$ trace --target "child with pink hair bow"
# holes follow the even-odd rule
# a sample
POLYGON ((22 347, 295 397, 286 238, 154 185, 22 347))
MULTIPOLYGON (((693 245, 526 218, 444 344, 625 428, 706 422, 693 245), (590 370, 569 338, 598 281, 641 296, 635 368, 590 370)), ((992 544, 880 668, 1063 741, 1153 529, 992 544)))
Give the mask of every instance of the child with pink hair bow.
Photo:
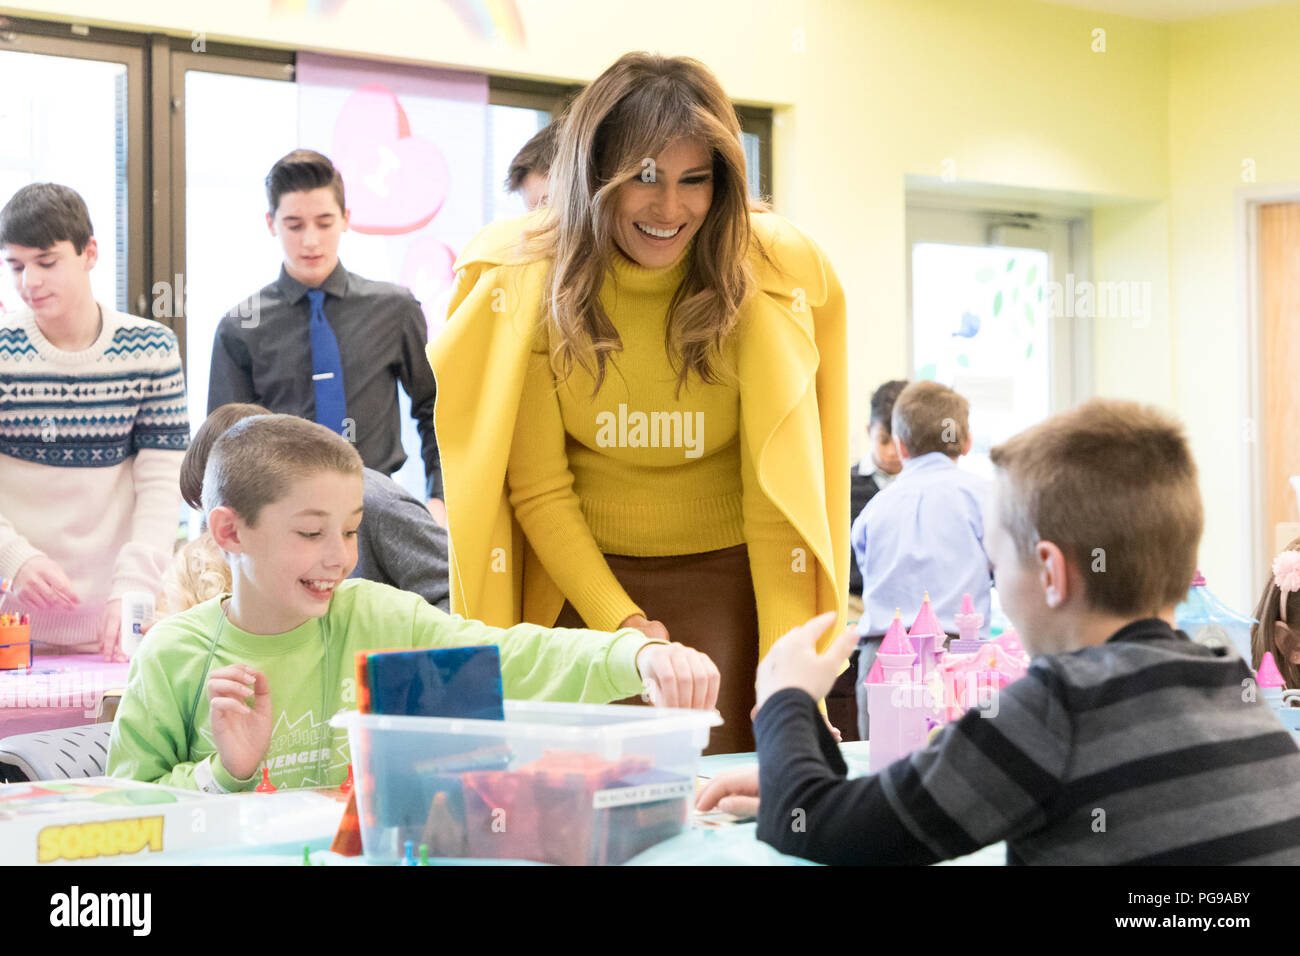
POLYGON ((1265 652, 1271 652, 1287 688, 1300 688, 1300 538, 1296 538, 1273 559, 1270 578, 1253 613, 1256 622, 1251 627, 1252 666, 1258 670, 1265 652))

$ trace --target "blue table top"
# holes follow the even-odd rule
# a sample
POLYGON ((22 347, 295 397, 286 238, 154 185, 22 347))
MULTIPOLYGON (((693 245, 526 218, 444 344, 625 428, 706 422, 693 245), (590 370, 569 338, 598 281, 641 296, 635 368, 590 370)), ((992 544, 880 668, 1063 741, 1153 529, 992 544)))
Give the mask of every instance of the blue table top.
MULTIPOLYGON (((625 865, 811 865, 807 861, 782 854, 756 838, 756 823, 741 823, 713 828, 689 827, 687 831, 640 854, 625 865)), ((302 865, 304 840, 290 846, 284 845, 149 855, 134 858, 132 862, 172 865, 302 865)), ((332 830, 306 842, 313 865, 342 866, 367 865, 364 857, 343 857, 328 850, 334 835, 332 830)), ((757 755, 749 753, 708 756, 701 759, 700 776, 712 777, 727 771, 756 765, 757 755)), ((840 745, 851 777, 863 776, 868 772, 868 743, 854 742, 840 745)), ((960 865, 1003 865, 1006 860, 1004 844, 995 844, 948 863, 960 865)), ((436 865, 519 865, 520 861, 437 859, 436 865)))

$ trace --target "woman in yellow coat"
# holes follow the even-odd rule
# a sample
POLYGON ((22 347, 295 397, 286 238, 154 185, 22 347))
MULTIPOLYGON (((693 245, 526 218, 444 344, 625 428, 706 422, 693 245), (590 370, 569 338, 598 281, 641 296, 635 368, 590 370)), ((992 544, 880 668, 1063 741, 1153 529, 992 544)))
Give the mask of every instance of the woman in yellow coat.
POLYGON ((783 218, 754 209, 747 196, 744 159, 735 112, 715 77, 695 60, 626 54, 590 85, 571 106, 551 172, 551 206, 523 218, 490 224, 461 255, 448 325, 428 350, 439 383, 436 415, 450 535, 453 611, 494 624, 526 622, 613 630, 625 625, 694 647, 714 659, 722 676, 718 705, 725 722, 711 737, 714 753, 751 749, 755 667, 778 637, 826 610, 844 621, 848 547, 847 383, 844 302, 840 284, 820 248, 783 218))

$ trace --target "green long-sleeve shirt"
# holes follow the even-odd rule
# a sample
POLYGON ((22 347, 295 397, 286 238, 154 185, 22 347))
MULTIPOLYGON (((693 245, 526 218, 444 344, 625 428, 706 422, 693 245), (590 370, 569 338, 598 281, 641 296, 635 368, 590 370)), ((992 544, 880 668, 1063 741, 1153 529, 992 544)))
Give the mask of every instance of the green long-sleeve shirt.
POLYGON ((283 634, 268 636, 245 633, 223 618, 219 597, 156 623, 132 661, 127 686, 112 730, 107 767, 109 775, 218 792, 248 789, 260 781, 261 767, 248 779, 233 778, 221 764, 211 732, 205 670, 214 637, 219 639, 208 672, 240 662, 263 672, 269 683, 274 724, 264 764, 276 788, 339 785, 351 760, 346 732, 328 726, 333 713, 356 706, 354 656, 357 651, 498 644, 505 697, 602 703, 640 693, 643 685, 634 660, 648 640, 632 628, 610 633, 582 630, 549 629, 526 623, 503 629, 444 613, 417 595, 366 580, 352 579, 338 585, 326 614, 283 634), (187 726, 197 697, 192 729, 187 726))

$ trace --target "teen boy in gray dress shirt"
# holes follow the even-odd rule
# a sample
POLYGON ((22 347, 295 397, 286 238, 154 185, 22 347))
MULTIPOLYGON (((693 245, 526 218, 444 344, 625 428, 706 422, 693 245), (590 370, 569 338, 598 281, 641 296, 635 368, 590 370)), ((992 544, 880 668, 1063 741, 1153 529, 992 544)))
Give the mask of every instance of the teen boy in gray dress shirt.
POLYGON ((324 291, 323 312, 336 341, 346 409, 342 434, 353 441, 366 466, 390 476, 407 461, 401 442, 396 382, 406 390, 421 438, 429 510, 445 524, 440 466, 433 423, 436 384, 425 354, 427 331, 419 304, 409 291, 397 285, 369 280, 345 270, 336 251, 348 221, 341 176, 328 158, 310 150, 296 150, 276 162, 267 178, 269 230, 281 240, 285 258, 279 278, 221 318, 213 346, 208 402, 209 412, 229 402, 253 402, 275 411, 317 420, 318 375, 313 376, 312 291, 324 291))

